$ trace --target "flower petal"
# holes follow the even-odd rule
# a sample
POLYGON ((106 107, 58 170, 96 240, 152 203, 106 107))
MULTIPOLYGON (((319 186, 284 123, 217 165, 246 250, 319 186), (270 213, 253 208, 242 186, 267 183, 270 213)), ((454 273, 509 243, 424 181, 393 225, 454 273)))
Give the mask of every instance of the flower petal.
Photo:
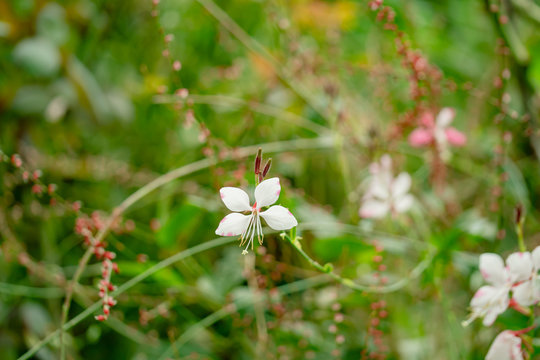
POLYGON ((491 345, 485 358, 485 360, 523 360, 523 357, 521 349, 521 339, 518 335, 517 337, 511 330, 507 330, 500 333, 495 339, 491 345))
POLYGON ((454 108, 446 107, 442 109, 441 110, 437 116, 436 123, 437 127, 445 128, 446 127, 450 124, 455 116, 455 112, 454 108))
POLYGON ((408 194, 405 195, 400 197, 394 200, 394 208, 398 213, 402 213, 408 211, 412 206, 414 202, 414 199, 412 195, 408 194))
POLYGON ((224 217, 221 221, 218 227, 215 232, 217 235, 224 236, 236 236, 242 234, 247 227, 250 219, 253 215, 245 215, 238 213, 231 213, 224 217))
POLYGON ((517 252, 512 254, 507 258, 506 262, 510 276, 511 281, 514 283, 527 280, 531 278, 533 271, 533 262, 531 254, 528 252, 517 252))
POLYGON ((538 272, 536 271, 540 270, 540 246, 538 246, 532 251, 532 255, 533 263, 535 268, 535 272, 538 272))
POLYGON ((467 140, 466 136, 464 134, 453 127, 447 127, 449 128, 445 129, 445 134, 447 139, 449 143, 455 146, 464 146, 467 140))
POLYGON ((369 199, 364 201, 359 211, 359 215, 364 218, 381 218, 387 215, 390 209, 389 203, 385 201, 381 201, 374 199, 369 199))
POLYGON ((249 197, 247 193, 240 188, 232 187, 224 187, 220 189, 220 195, 222 200, 226 206, 229 210, 238 212, 245 211, 252 211, 249 202, 249 197))
POLYGON ((508 288, 491 286, 482 286, 475 294, 470 303, 473 313, 475 317, 484 317, 483 322, 484 326, 490 326, 494 322, 498 315, 504 312, 509 306, 508 288))
POLYGON ((540 300, 538 292, 537 283, 536 286, 534 280, 529 281, 525 281, 518 285, 513 288, 513 298, 519 305, 524 306, 530 306, 535 304, 540 300))
POLYGON ((430 144, 433 140, 433 136, 432 131, 422 128, 417 128, 409 135, 408 140, 411 146, 416 147, 422 147, 430 144))
POLYGON ((391 185, 391 189, 393 197, 399 197, 406 194, 409 190, 411 186, 411 177, 408 173, 404 172, 402 172, 395 178, 391 185))
POLYGON ((376 174, 378 175, 372 177, 369 181, 369 186, 364 196, 368 198, 374 197, 381 200, 384 200, 388 199, 390 195, 389 191, 390 185, 390 179, 386 179, 386 177, 381 177, 381 174, 376 174))
POLYGON ((266 222, 272 229, 277 230, 287 230, 299 225, 296 219, 288 209, 280 205, 276 205, 271 207, 267 210, 260 213, 260 216, 264 218, 266 222))
POLYGON ((258 208, 269 206, 275 203, 279 197, 281 189, 280 182, 278 177, 274 177, 263 181, 256 187, 255 192, 255 198, 258 208))
POLYGON ((489 283, 496 285, 502 285, 508 283, 508 275, 507 271, 504 266, 504 263, 502 259, 499 255, 491 253, 485 253, 480 256, 479 263, 479 268, 485 280, 489 283))

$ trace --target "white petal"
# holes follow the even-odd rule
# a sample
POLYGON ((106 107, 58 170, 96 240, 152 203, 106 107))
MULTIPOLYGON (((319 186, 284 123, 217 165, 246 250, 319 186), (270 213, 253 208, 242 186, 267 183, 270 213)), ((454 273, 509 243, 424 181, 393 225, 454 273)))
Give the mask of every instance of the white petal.
POLYGON ((370 181, 369 186, 366 192, 366 197, 374 197, 378 199, 385 200, 389 197, 390 193, 389 192, 389 182, 385 181, 377 176, 378 177, 373 177, 370 181))
POLYGON ((519 305, 524 306, 530 306, 538 302, 537 294, 537 290, 535 288, 533 281, 526 281, 518 285, 513 288, 513 298, 519 305))
POLYGON ((267 210, 260 213, 260 216, 264 218, 266 222, 272 229, 277 230, 287 230, 299 225, 296 219, 288 209, 280 205, 276 205, 271 207, 267 210))
POLYGON ((278 177, 276 177, 265 180, 258 185, 255 190, 255 198, 258 208, 269 206, 275 203, 279 197, 280 191, 281 191, 280 182, 278 177))
POLYGON ((496 285, 502 285, 508 282, 508 275, 507 271, 504 266, 504 263, 502 259, 499 255, 491 253, 485 253, 480 256, 479 264, 479 268, 485 280, 490 283, 496 285))
POLYGON ((364 201, 360 209, 359 215, 364 218, 381 218, 387 215, 390 209, 389 203, 385 201, 381 201, 374 199, 369 199, 364 201))
POLYGON ((532 252, 532 257, 535 269, 535 271, 536 271, 540 270, 540 246, 537 246, 532 252))
POLYGON ((405 212, 409 210, 412 206, 414 202, 414 197, 409 194, 406 195, 396 199, 394 202, 394 209, 399 213, 405 212))
POLYGON ((232 187, 224 187, 220 189, 220 195, 222 200, 228 209, 239 212, 244 211, 252 211, 249 203, 249 197, 247 193, 240 188, 232 187))
POLYGON ((245 215, 238 213, 231 213, 223 218, 215 232, 217 235, 224 236, 236 236, 242 234, 247 227, 250 219, 253 215, 245 215))
POLYGON ((446 107, 441 110, 437 116, 436 123, 437 127, 444 128, 448 126, 452 121, 455 115, 455 110, 451 108, 447 107, 446 107))
POLYGON ((383 172, 391 172, 392 164, 392 160, 390 156, 391 155, 385 154, 380 158, 381 169, 382 167, 383 172))
POLYGON ((475 294, 470 303, 474 317, 484 317, 483 322, 484 326, 489 326, 494 322, 498 315, 504 312, 507 308, 509 304, 508 292, 508 288, 489 286, 482 286, 475 294))
POLYGON ((510 276, 511 281, 515 283, 518 282, 530 279, 532 275, 533 269, 533 263, 531 254, 528 252, 518 252, 512 254, 507 258, 506 262, 510 276))
POLYGON ((392 183, 391 187, 393 196, 396 197, 406 194, 409 190, 411 186, 411 178, 409 174, 405 172, 402 172, 396 177, 392 183))
POLYGON ((499 334, 495 339, 489 349, 485 359, 488 360, 523 360, 523 357, 521 349, 521 338, 512 333, 509 329, 499 334))

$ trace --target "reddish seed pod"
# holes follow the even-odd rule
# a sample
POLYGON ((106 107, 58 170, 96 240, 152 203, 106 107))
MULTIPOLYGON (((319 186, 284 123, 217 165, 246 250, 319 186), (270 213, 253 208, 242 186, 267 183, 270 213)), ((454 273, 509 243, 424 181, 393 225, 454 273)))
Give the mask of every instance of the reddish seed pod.
POLYGON ((515 220, 516 224, 520 224, 522 218, 523 212, 523 206, 520 204, 518 204, 515 208, 515 220))
POLYGON ((55 184, 49 184, 47 187, 48 194, 51 195, 56 191, 57 187, 55 184))
POLYGON ((262 160, 262 150, 263 149, 259 148, 255 159, 254 170, 254 172, 256 175, 260 173, 260 168, 262 160))
POLYGON ((40 195, 42 192, 43 191, 41 185, 37 184, 34 184, 31 189, 32 193, 37 194, 35 195, 40 195))
POLYGON ((11 157, 11 161, 14 166, 18 168, 22 166, 22 160, 18 154, 13 154, 11 157))
POLYGON ((267 162, 263 170, 262 175, 263 178, 267 175, 271 167, 272 161, 271 157, 267 162))

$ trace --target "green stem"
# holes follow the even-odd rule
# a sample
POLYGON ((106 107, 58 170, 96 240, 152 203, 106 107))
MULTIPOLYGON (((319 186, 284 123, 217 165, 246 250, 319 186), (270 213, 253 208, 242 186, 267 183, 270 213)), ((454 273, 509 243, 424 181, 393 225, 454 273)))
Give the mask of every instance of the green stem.
MULTIPOLYGON (((160 262, 123 284, 116 290, 111 293, 112 297, 116 297, 157 272, 173 264, 174 263, 201 252, 237 241, 233 236, 228 238, 218 238, 193 247, 176 254, 160 262)), ((62 326, 62 328, 58 329, 37 343, 17 360, 29 359, 31 357, 44 346, 51 342, 55 338, 60 335, 61 331, 67 331, 92 314, 102 306, 101 300, 94 303, 85 310, 62 326)))
POLYGON ((305 88, 299 85, 297 81, 289 80, 289 75, 285 73, 283 65, 279 63, 277 59, 260 43, 252 37, 245 31, 222 9, 212 0, 197 0, 221 25, 235 37, 250 51, 264 58, 272 68, 275 73, 278 77, 313 109, 322 117, 328 119, 328 114, 325 108, 317 104, 313 101, 305 88))
MULTIPOLYGON (((138 201, 158 188, 167 184, 179 178, 217 164, 221 162, 217 157, 201 159, 200 160, 173 170, 157 178, 139 189, 123 201, 112 213, 104 227, 99 231, 95 238, 96 243, 102 242, 108 233, 115 220, 131 206, 138 201)), ((312 139, 300 139, 262 144, 244 147, 239 149, 235 152, 235 157, 244 157, 254 153, 261 147, 264 147, 267 152, 274 152, 286 150, 303 149, 308 149, 322 147, 332 147, 332 142, 325 137, 319 137, 312 139)), ((63 331, 67 320, 74 289, 78 283, 79 279, 91 257, 93 249, 89 247, 80 261, 75 274, 66 291, 66 297, 63 305, 60 330, 61 332, 60 340, 61 354, 61 360, 65 359, 65 345, 63 340, 64 336, 63 331)))
POLYGON ((517 224, 516 225, 516 233, 517 235, 520 252, 526 252, 526 248, 524 240, 523 231, 523 222, 521 221, 517 224))
POLYGON ((332 264, 328 263, 323 266, 320 263, 313 259, 302 249, 298 237, 293 240, 285 232, 280 235, 289 242, 302 256, 306 260, 316 269, 326 274, 336 281, 354 290, 369 293, 388 293, 400 290, 408 284, 412 280, 421 275, 427 268, 431 262, 434 256, 434 251, 431 251, 424 260, 419 263, 410 273, 407 277, 399 280, 387 286, 371 286, 359 285, 350 279, 342 277, 334 272, 332 264))
MULTIPOLYGON (((188 328, 159 358, 159 360, 164 360, 171 357, 174 351, 178 349, 192 339, 197 333, 205 328, 210 326, 233 312, 246 308, 250 305, 252 305, 249 301, 245 302, 241 301, 239 305, 230 308, 226 306, 216 311, 188 328)), ((299 292, 327 282, 328 278, 325 276, 319 276, 301 280, 277 287, 281 295, 287 295, 295 292, 299 292)), ((262 301, 261 297, 249 299, 253 299, 253 305, 262 301)))
POLYGON ((64 296, 64 289, 60 288, 44 288, 34 287, 4 283, 0 283, 0 293, 7 294, 13 296, 21 296, 39 298, 49 298, 47 299, 56 298, 60 298, 64 296))
POLYGON ((196 104, 205 104, 217 106, 242 107, 246 107, 254 112, 272 117, 285 122, 293 124, 318 134, 328 134, 331 129, 313 122, 306 118, 276 106, 251 100, 245 100, 241 98, 223 95, 203 95, 193 94, 184 99, 181 98, 177 95, 158 95, 154 96, 154 103, 163 104, 171 104, 176 103, 180 100, 187 102, 192 102, 196 104))

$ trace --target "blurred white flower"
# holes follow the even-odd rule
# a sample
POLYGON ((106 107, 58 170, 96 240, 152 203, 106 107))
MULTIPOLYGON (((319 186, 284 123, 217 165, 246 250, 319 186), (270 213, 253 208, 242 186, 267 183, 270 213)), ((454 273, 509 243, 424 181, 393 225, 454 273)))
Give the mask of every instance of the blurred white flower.
POLYGON ((472 311, 471 317, 463 324, 467 325, 476 318, 483 317, 483 324, 488 327, 494 322, 498 315, 502 313, 508 308, 509 302, 509 292, 512 285, 510 277, 509 269, 505 268, 503 260, 498 254, 486 253, 480 256, 479 267, 483 278, 491 285, 482 286, 475 294, 471 300, 470 304, 472 311))
POLYGON ((528 252, 516 253, 509 256, 506 263, 508 263, 512 257, 513 268, 520 271, 515 275, 514 283, 518 283, 513 286, 513 298, 520 306, 530 306, 540 302, 540 280, 538 277, 538 272, 540 269, 540 247, 538 247, 533 250, 532 254, 528 252))
POLYGON ((250 244, 253 250, 253 240, 256 233, 259 244, 262 244, 263 237, 260 217, 262 217, 271 228, 275 230, 288 230, 298 225, 297 220, 288 209, 282 206, 278 205, 271 206, 268 210, 261 212, 261 208, 269 206, 275 203, 279 196, 281 190, 279 178, 275 177, 263 181, 255 188, 255 202, 253 206, 250 206, 249 197, 247 193, 241 189, 233 187, 225 187, 220 189, 221 198, 228 209, 234 212, 222 219, 215 233, 221 236, 234 236, 241 235, 241 246, 247 242, 247 245, 243 253, 246 254, 250 244), (248 216, 240 213, 240 212, 249 212, 248 216))
POLYGON ((521 348, 521 338, 514 331, 507 330, 500 333, 495 339, 490 347, 485 359, 488 360, 522 360, 524 359, 521 348))
POLYGON ((405 172, 400 173, 396 178, 393 177, 392 170, 392 161, 389 155, 383 155, 378 163, 371 164, 370 169, 372 175, 369 181, 368 188, 363 198, 363 202, 359 212, 360 216, 366 218, 383 218, 389 213, 395 214, 405 212, 410 209, 413 203, 413 197, 408 193, 411 186, 411 178, 409 174, 405 172))

